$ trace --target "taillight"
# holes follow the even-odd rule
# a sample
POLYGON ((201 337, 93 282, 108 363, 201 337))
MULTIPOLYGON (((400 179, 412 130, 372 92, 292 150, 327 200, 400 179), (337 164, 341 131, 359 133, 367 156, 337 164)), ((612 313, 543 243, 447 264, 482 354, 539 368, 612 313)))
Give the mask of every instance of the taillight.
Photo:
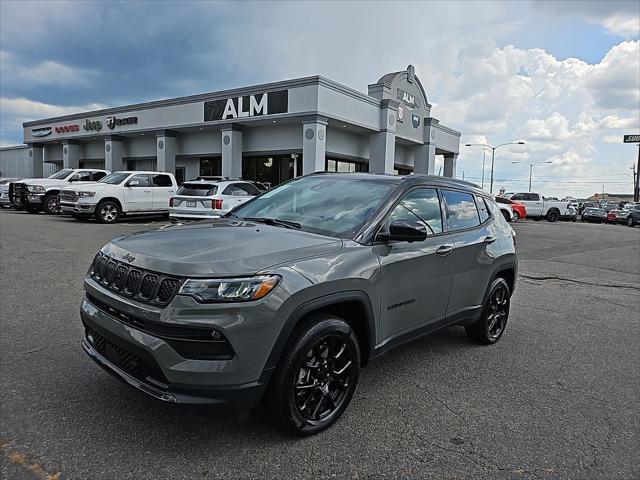
POLYGON ((213 199, 212 202, 211 208, 217 210, 218 210, 222 209, 223 201, 222 199, 213 199))
POLYGON ((169 207, 173 207, 174 205, 174 198, 170 198, 169 201, 169 207))

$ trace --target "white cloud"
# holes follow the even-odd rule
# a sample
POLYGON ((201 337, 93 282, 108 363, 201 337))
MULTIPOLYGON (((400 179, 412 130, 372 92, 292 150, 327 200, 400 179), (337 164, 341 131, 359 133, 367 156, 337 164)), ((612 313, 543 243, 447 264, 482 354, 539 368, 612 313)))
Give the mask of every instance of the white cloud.
POLYGON ((96 103, 80 106, 65 106, 53 105, 35 101, 24 98, 17 98, 13 99, 2 97, 0 99, 0 109, 4 115, 12 116, 22 122, 50 117, 59 116, 81 112, 106 108, 104 105, 96 103))
POLYGON ((12 141, 12 142, 5 140, 8 138, 22 138, 22 123, 29 121, 100 109, 106 108, 104 104, 94 103, 77 106, 67 106, 53 105, 31 100, 26 98, 12 98, 0 97, 0 138, 2 138, 2 146, 14 145, 18 142, 12 141))
POLYGON ((640 16, 624 14, 617 14, 606 18, 601 22, 605 29, 611 33, 617 35, 629 38, 640 36, 640 16))
POLYGON ((92 82, 100 73, 96 70, 72 67, 52 60, 47 60, 28 65, 22 63, 13 55, 4 51, 0 51, 0 71, 11 73, 2 75, 2 83, 5 88, 20 85, 24 87, 43 85, 84 86, 90 86, 92 82))

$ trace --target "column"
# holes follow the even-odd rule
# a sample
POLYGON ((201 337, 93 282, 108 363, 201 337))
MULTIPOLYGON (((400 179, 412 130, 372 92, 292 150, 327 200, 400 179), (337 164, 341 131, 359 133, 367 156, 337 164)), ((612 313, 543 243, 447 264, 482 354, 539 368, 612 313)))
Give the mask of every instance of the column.
POLYGON ((223 177, 238 178, 242 178, 242 155, 243 151, 242 132, 241 128, 236 126, 223 128, 221 131, 222 139, 222 159, 221 172, 223 177))
POLYGON ((383 99, 381 102, 381 108, 380 119, 381 131, 370 135, 369 172, 374 173, 381 173, 394 174, 396 119, 398 102, 390 99, 383 99))
POLYGON ((80 153, 80 145, 76 143, 70 142, 63 142, 63 168, 75 169, 79 168, 80 153))
POLYGON ((414 147, 414 174, 426 174, 433 175, 435 168, 435 151, 436 149, 435 144, 429 143, 428 143, 414 147))
POLYGON ((303 121, 302 127, 303 139, 303 170, 302 175, 320 171, 325 171, 326 165, 326 137, 327 119, 323 117, 315 117, 310 119, 303 121))
POLYGON ((176 142, 174 134, 163 133, 158 135, 156 143, 157 149, 157 158, 156 167, 157 171, 175 174, 175 170, 176 142))
POLYGON ((42 145, 30 145, 28 153, 28 160, 29 162, 28 169, 31 173, 26 175, 26 177, 39 178, 43 176, 44 149, 42 145))
POLYGON ((444 164, 443 175, 444 177, 455 178, 456 176, 456 170, 457 154, 449 153, 451 154, 445 154, 444 159, 444 164))
POLYGON ((123 141, 118 137, 107 137, 105 140, 105 169, 113 172, 123 170, 123 141))

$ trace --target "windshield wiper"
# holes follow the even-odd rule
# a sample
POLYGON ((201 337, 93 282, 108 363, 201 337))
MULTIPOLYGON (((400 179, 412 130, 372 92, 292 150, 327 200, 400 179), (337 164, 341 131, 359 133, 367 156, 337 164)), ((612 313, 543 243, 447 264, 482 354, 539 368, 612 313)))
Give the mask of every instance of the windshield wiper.
POLYGON ((262 217, 238 217, 242 220, 255 221, 253 222, 263 223, 268 225, 279 226, 287 228, 297 229, 298 230, 302 229, 302 225, 296 222, 278 219, 274 218, 262 217))

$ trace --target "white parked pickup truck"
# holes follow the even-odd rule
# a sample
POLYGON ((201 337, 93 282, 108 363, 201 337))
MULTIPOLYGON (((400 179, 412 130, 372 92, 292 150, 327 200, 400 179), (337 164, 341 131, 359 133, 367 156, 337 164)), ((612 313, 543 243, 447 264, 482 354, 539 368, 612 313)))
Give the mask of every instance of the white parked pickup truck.
POLYGON ((116 223, 121 215, 160 213, 169 213, 169 199, 177 191, 177 183, 173 174, 163 172, 143 171, 119 171, 105 177, 97 183, 89 183, 77 184, 60 192, 60 206, 63 213, 68 213, 79 219, 85 219, 93 216, 101 223, 116 223))
POLYGON ((545 218, 550 222, 555 222, 561 219, 576 221, 577 215, 577 210, 572 206, 570 201, 561 201, 545 199, 540 193, 527 192, 525 193, 511 193, 504 195, 510 199, 516 201, 525 205, 528 218, 538 219, 545 218))
POLYGON ((9 197, 10 201, 16 208, 25 210, 31 213, 36 213, 42 210, 49 214, 59 213, 58 196, 60 191, 65 188, 68 188, 71 183, 91 182, 95 182, 101 179, 110 173, 109 171, 97 169, 63 169, 53 174, 47 178, 29 178, 20 180, 10 184, 9 189, 9 197))

